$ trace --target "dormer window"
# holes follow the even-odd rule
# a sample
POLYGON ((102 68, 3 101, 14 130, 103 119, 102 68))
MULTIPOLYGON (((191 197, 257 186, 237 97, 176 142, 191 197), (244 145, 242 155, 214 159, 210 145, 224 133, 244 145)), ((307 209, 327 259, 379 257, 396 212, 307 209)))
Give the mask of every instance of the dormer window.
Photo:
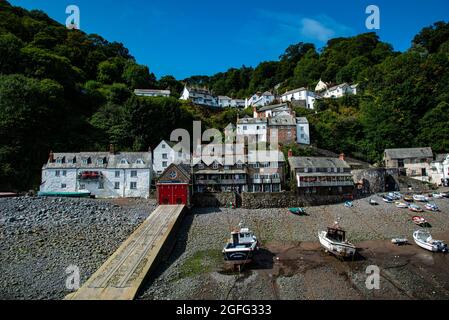
POLYGON ((204 169, 204 164, 203 163, 199 163, 198 166, 199 169, 204 169))
POLYGON ((105 159, 103 158, 97 160, 97 165, 101 165, 105 164, 105 159))
POLYGON ((56 163, 58 164, 60 164, 64 163, 64 157, 59 157, 56 159, 56 163))
POLYGON ((214 162, 213 165, 213 169, 218 169, 219 166, 217 162, 214 162))
POLYGON ((82 160, 82 163, 86 165, 90 163, 90 158, 86 158, 82 160))
POLYGON ((128 164, 128 161, 126 159, 122 159, 120 162, 120 164, 128 164))
POLYGON ((144 164, 144 161, 141 159, 137 159, 136 162, 136 164, 144 164))

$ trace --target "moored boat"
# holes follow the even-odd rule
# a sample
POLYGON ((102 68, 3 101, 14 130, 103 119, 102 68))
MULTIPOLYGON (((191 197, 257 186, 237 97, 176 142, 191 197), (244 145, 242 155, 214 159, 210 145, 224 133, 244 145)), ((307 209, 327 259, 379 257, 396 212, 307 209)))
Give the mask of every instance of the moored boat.
POLYGON ((427 222, 425 218, 421 216, 413 216, 412 219, 412 221, 416 224, 420 226, 423 226, 427 224, 427 222))
POLYGON ((422 208, 417 205, 413 204, 410 204, 409 206, 409 210, 413 212, 422 212, 423 210, 422 208))
POLYGON ((390 241, 394 244, 399 245, 403 245, 408 243, 408 239, 406 238, 394 238, 390 241))
POLYGON ((438 211, 440 210, 438 206, 434 203, 428 203, 425 205, 425 209, 431 211, 438 211))
POLYGON ((354 256, 356 252, 356 247, 346 239, 346 232, 341 228, 337 222, 335 222, 334 226, 327 228, 327 231, 321 231, 317 234, 321 245, 326 251, 337 256, 345 258, 354 256))
POLYGON ((410 195, 404 195, 403 200, 407 202, 412 202, 414 201, 412 196, 410 195))
POLYGON ((396 202, 396 207, 399 208, 407 208, 410 206, 406 203, 402 202, 396 202))
POLYGON ((388 203, 392 203, 393 202, 393 198, 392 198, 388 196, 384 195, 382 198, 384 202, 388 203))
POLYGON ((422 202, 426 202, 428 201, 428 197, 427 197, 423 195, 421 195, 415 194, 414 196, 413 194, 413 198, 415 201, 422 202))
POLYGON ((375 205, 373 206, 378 205, 378 202, 376 200, 372 199, 370 199, 369 202, 370 205, 375 205))
POLYGON ((289 208, 288 210, 292 213, 298 215, 302 215, 306 214, 305 209, 303 208, 297 207, 299 208, 289 208))
POLYGON ((353 202, 351 201, 347 201, 343 204, 347 207, 353 207, 353 202))
POLYGON ((259 243, 256 236, 247 228, 243 228, 239 227, 231 232, 231 236, 229 240, 223 248, 222 252, 226 261, 232 261, 242 263, 248 263, 251 261, 254 251, 258 249, 259 243))
POLYGON ((73 192, 38 192, 38 196, 43 197, 62 197, 81 198, 90 197, 91 193, 90 191, 86 190, 79 190, 81 191, 73 192))
POLYGON ((433 239, 431 235, 428 231, 422 230, 418 230, 413 233, 413 237, 416 244, 422 248, 434 252, 444 252, 444 253, 448 252, 448 249, 446 244, 442 241, 433 239))

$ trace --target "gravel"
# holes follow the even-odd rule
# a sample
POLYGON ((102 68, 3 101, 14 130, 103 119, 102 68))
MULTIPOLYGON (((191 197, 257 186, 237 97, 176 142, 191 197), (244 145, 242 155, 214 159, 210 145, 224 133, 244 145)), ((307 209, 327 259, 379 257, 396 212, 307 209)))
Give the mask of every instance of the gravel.
POLYGON ((155 207, 155 202, 147 200, 107 200, 29 197, 0 198, 0 299, 61 299, 71 291, 66 288, 66 280, 69 275, 65 270, 71 265, 79 268, 81 284, 87 280, 149 214, 155 207))

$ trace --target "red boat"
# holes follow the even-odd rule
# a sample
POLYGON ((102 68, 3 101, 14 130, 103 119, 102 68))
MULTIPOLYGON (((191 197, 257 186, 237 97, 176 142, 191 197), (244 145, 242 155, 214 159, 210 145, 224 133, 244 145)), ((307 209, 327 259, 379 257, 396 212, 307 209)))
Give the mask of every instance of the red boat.
POLYGON ((427 224, 427 222, 424 217, 420 216, 414 216, 413 215, 412 220, 415 224, 422 226, 420 225, 423 225, 427 224))

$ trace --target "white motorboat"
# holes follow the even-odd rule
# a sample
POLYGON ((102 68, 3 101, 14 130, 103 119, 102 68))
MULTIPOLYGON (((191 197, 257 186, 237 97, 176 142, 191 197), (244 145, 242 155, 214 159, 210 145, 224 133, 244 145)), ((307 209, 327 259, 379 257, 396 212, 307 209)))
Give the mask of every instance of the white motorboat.
POLYGON ((333 227, 328 227, 326 231, 321 231, 317 234, 321 245, 326 251, 338 256, 346 258, 347 257, 352 257, 356 252, 356 248, 353 244, 346 240, 346 233, 336 222, 333 227))
POLYGON ((415 201, 422 202, 426 202, 428 201, 428 197, 427 197, 423 195, 421 195, 415 194, 414 196, 413 194, 413 198, 415 201))
POLYGON ((439 240, 434 240, 429 232, 428 232, 424 230, 418 230, 413 233, 413 237, 416 244, 421 247, 427 250, 434 252, 442 252, 446 253, 448 250, 447 246, 443 241, 439 240))
POLYGON ((224 257, 225 261, 238 261, 246 263, 251 261, 252 256, 254 251, 259 248, 259 243, 256 236, 247 228, 240 228, 239 228, 231 232, 231 237, 222 250, 224 257))
POLYGON ((444 194, 442 193, 433 193, 432 196, 433 198, 438 199, 444 198, 444 194))
POLYGON ((402 202, 396 202, 396 207, 399 208, 407 208, 410 206, 406 203, 402 202))
POLYGON ((440 210, 438 206, 434 203, 427 203, 425 206, 426 210, 433 211, 438 211, 440 210))

